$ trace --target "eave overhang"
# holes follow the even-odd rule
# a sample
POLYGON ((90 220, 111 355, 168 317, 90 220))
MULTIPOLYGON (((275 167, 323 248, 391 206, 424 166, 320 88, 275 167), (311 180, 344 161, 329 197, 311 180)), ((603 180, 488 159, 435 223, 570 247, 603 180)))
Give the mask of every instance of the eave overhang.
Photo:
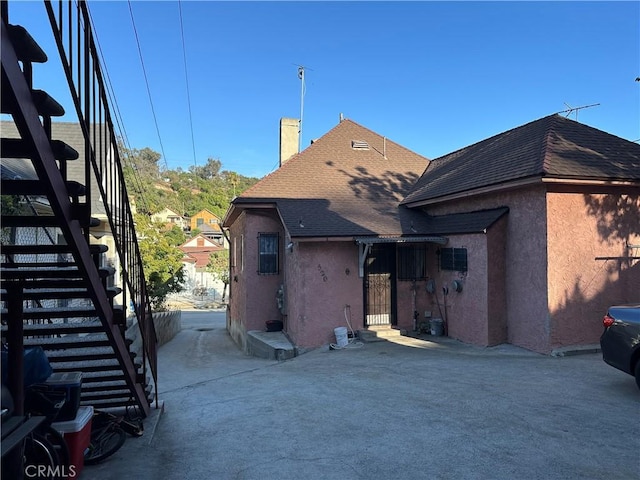
POLYGON ((514 190, 531 186, 544 185, 586 186, 599 187, 627 187, 636 188, 640 187, 640 181, 636 180, 606 179, 580 178, 572 178, 548 175, 548 176, 539 176, 526 178, 464 191, 417 201, 400 203, 407 208, 415 208, 459 200, 477 196, 514 190))

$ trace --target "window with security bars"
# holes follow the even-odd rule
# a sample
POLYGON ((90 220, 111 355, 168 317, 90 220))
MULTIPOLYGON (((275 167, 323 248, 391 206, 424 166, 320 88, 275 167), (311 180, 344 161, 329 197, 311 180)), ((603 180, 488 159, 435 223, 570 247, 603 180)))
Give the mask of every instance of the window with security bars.
POLYGON ((398 261, 398 280, 422 280, 426 279, 426 245, 421 244, 419 245, 398 245, 397 257, 398 261))
POLYGON ((467 248, 442 248, 439 250, 440 260, 440 269, 443 270, 467 272, 467 248))
POLYGON ((258 274, 276 274, 279 272, 278 268, 279 236, 277 233, 260 233, 258 238, 259 242, 259 265, 258 274))

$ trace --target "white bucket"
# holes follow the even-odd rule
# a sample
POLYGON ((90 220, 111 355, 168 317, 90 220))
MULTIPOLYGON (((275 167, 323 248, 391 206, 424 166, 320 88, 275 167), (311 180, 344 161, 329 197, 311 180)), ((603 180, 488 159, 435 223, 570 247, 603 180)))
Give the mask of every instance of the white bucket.
POLYGON ((338 347, 345 347, 348 343, 347 328, 345 327, 338 327, 334 329, 334 331, 336 338, 336 342, 338 347))
POLYGON ((444 329, 443 320, 439 318, 434 318, 430 320, 430 325, 431 335, 436 336, 443 336, 444 334, 444 329))

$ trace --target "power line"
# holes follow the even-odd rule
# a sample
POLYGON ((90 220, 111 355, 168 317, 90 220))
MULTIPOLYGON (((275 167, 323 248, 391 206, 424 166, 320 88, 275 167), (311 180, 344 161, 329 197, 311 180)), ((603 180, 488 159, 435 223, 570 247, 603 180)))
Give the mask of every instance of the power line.
POLYGON ((183 58, 184 67, 188 107, 190 128, 194 161, 194 166, 197 166, 195 143, 193 126, 191 105, 189 85, 187 64, 185 43, 183 23, 182 8, 182 4, 181 0, 178 1, 180 17, 180 25, 182 42, 183 58))
POLYGON ((168 170, 167 160, 162 141, 158 124, 157 118, 154 107, 150 90, 148 78, 145 67, 139 39, 136 27, 132 9, 131 0, 128 0, 129 9, 134 32, 144 77, 153 117, 159 141, 166 170, 168 170))

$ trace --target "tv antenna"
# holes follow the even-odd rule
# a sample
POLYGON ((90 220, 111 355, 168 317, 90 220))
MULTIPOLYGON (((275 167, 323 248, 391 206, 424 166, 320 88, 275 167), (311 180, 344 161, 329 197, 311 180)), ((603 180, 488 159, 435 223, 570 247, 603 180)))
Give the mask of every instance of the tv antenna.
POLYGON ((601 104, 599 103, 593 104, 576 107, 572 107, 568 104, 565 101, 564 103, 568 108, 568 109, 558 112, 559 113, 566 113, 565 117, 570 117, 568 116, 575 112, 575 120, 578 121, 578 112, 579 110, 588 108, 598 106, 601 104))
POLYGON ((305 70, 309 70, 313 71, 313 69, 306 67, 302 65, 297 65, 298 69, 298 77, 301 81, 301 92, 300 109, 299 134, 299 138, 298 153, 300 153, 302 146, 302 131, 303 123, 304 101, 304 96, 306 92, 305 85, 305 70))

